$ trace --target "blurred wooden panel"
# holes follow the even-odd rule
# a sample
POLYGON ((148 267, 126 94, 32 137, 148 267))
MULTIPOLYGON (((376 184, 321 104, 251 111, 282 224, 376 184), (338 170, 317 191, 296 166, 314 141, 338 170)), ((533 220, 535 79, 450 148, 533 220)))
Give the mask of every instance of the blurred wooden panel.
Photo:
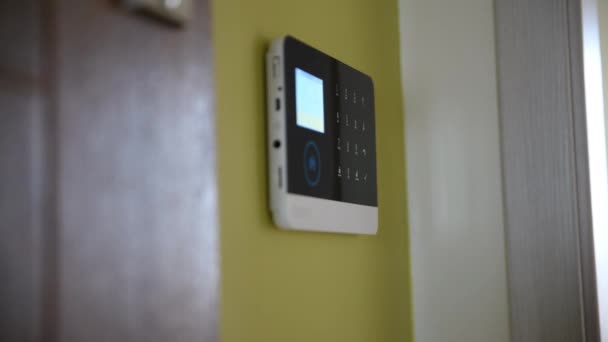
POLYGON ((8 0, 0 2, 0 221, 0 341, 37 341, 40 333, 41 268, 43 248, 41 244, 42 222, 42 196, 44 189, 41 183, 43 175, 40 171, 43 158, 38 154, 42 135, 40 123, 41 115, 39 44, 40 20, 40 2, 33 0, 8 0))
POLYGON ((9 80, 17 80, 22 81, 26 79, 35 79, 39 76, 40 68, 40 58, 39 54, 41 9, 40 1, 26 0, 4 0, 0 2, 0 42, 3 43, 0 55, 0 76, 5 82, 9 80))
POLYGON ((495 2, 497 35, 497 43, 503 172, 511 326, 513 341, 558 342, 599 341, 593 280, 589 280, 589 270, 594 268, 592 250, 587 248, 591 234, 588 173, 583 87, 582 59, 581 1, 551 0, 533 1, 519 0, 513 1, 501 0, 495 2))
POLYGON ((215 131, 209 10, 207 1, 198 1, 192 20, 183 30, 124 10, 113 1, 89 1, 61 0, 45 2, 15 0, 0 4, 0 124, 0 278, 0 341, 217 341, 218 271, 217 193, 215 167, 215 131))
POLYGON ((0 341, 34 341, 38 328, 38 317, 40 286, 40 264, 41 260, 40 229, 35 216, 38 208, 36 190, 33 186, 36 170, 31 170, 31 121, 34 114, 33 97, 24 94, 12 95, 0 90, 0 101, 1 107, 0 122, 0 246, 0 341))
POLYGON ((123 11, 104 1, 59 0, 57 9, 58 99, 60 186, 60 215, 61 220, 59 264, 61 277, 60 292, 60 341, 215 341, 217 298, 217 237, 214 115, 209 12, 207 1, 197 1, 195 15, 187 27, 180 29, 123 11))

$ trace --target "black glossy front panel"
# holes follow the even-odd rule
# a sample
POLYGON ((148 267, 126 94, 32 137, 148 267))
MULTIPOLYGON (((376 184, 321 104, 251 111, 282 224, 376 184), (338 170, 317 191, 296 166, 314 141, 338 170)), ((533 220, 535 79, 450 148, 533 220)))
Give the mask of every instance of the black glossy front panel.
POLYGON ((303 195, 370 206, 377 206, 374 93, 373 84, 370 77, 289 36, 285 43, 285 67, 287 142, 287 156, 288 192, 303 195), (296 91, 295 72, 296 68, 323 80, 324 133, 298 126, 296 122, 296 91))

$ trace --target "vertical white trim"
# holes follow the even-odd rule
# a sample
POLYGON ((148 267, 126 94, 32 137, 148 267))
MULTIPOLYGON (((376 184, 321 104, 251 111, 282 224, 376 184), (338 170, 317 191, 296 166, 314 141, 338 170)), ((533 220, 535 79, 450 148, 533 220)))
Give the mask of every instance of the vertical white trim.
POLYGON ((417 342, 454 341, 481 342, 509 342, 509 318, 504 241, 497 91, 493 3, 486 0, 400 0, 401 47, 404 91, 407 167, 407 178, 411 253, 414 335, 417 342))
POLYGON ((608 341, 608 281, 608 165, 606 146, 606 130, 603 89, 600 38, 598 18, 598 7, 597 0, 582 0, 583 28, 583 47, 586 113, 587 125, 587 137, 591 199, 597 290, 597 296, 599 312, 601 339, 604 342, 608 341))

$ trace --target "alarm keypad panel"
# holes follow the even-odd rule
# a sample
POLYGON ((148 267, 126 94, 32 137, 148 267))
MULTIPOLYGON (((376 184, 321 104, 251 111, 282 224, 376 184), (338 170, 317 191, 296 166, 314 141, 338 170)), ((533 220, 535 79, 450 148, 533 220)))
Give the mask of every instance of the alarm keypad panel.
POLYGON ((371 78, 363 73, 290 36, 273 39, 266 56, 268 135, 268 156, 269 202, 273 220, 278 227, 286 229, 359 234, 376 234, 378 227, 378 203, 377 199, 374 88, 371 78))
POLYGON ((285 88, 296 90, 285 94, 286 104, 285 110, 287 131, 286 139, 287 155, 287 192, 307 196, 369 206, 377 206, 376 174, 375 121, 373 84, 368 76, 288 36, 285 42, 284 62, 285 88))

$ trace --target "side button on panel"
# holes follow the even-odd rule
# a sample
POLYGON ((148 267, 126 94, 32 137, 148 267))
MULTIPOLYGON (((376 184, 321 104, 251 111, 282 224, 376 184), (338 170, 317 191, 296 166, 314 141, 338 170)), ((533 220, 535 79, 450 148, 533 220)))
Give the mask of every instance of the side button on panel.
POLYGON ((272 75, 273 79, 276 79, 278 74, 278 69, 280 66, 280 57, 278 56, 273 56, 272 65, 272 75))

